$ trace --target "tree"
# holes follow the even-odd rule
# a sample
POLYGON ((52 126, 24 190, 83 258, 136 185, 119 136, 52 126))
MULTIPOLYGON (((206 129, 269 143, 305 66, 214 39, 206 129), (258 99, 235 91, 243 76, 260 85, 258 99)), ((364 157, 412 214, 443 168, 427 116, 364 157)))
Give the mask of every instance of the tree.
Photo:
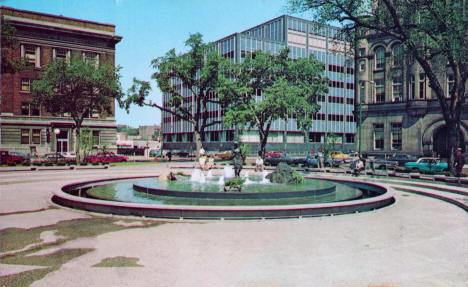
POLYGON ((52 61, 44 72, 40 74, 40 79, 33 81, 32 88, 33 102, 43 106, 49 112, 53 114, 62 114, 69 113, 75 124, 77 140, 76 152, 77 156, 77 162, 80 162, 80 133, 84 119, 91 113, 95 112, 113 114, 112 108, 115 99, 120 98, 122 93, 119 78, 119 68, 114 68, 105 64, 100 64, 97 68, 95 63, 89 63, 80 58, 76 57, 69 61, 63 60, 58 60, 52 61))
POLYGON ((1 73, 4 74, 8 73, 13 74, 25 68, 26 66, 23 60, 19 59, 14 56, 18 48, 18 43, 15 38, 16 30, 8 21, 2 17, 0 18, 1 34, 1 73))
POLYGON ((437 96, 448 131, 449 166, 451 171, 454 172, 455 148, 464 144, 460 142, 459 132, 461 121, 460 117, 466 96, 466 87, 468 76, 468 18, 465 1, 425 0, 289 0, 289 7, 294 11, 311 11, 313 15, 325 22, 338 21, 342 22, 348 31, 363 32, 370 32, 391 37, 400 41, 404 49, 423 69, 429 81, 429 85, 437 96), (454 75, 454 87, 447 94, 441 81, 438 77, 438 70, 451 68, 454 75))
POLYGON ((156 70, 152 77, 156 82, 163 94, 169 97, 164 106, 147 100, 151 87, 149 82, 135 79, 132 87, 128 90, 126 98, 120 100, 121 106, 129 110, 130 104, 135 104, 139 106, 148 106, 155 107, 174 116, 178 119, 191 123, 193 127, 194 139, 196 143, 197 156, 202 146, 202 141, 206 128, 215 124, 221 123, 221 121, 211 119, 205 114, 208 110, 208 103, 220 103, 215 98, 215 93, 219 83, 218 79, 220 68, 228 59, 224 58, 218 53, 213 45, 204 43, 200 33, 191 34, 185 45, 191 49, 185 54, 177 55, 175 50, 171 49, 165 56, 159 57, 152 61, 152 66, 156 70), (188 89, 188 94, 183 95, 183 89, 188 89))
POLYGON ((287 119, 291 115, 295 118, 299 126, 305 129, 310 127, 312 115, 318 111, 319 107, 316 103, 318 95, 327 93, 328 80, 322 76, 323 64, 315 60, 312 55, 309 59, 303 58, 295 60, 288 58, 289 48, 284 48, 277 56, 261 51, 254 52, 251 58, 247 57, 244 62, 231 64, 223 70, 222 83, 218 89, 219 98, 224 105, 226 110, 223 120, 224 124, 229 126, 236 125, 244 125, 257 128, 259 133, 261 157, 264 157, 266 144, 272 123, 279 119, 287 119))

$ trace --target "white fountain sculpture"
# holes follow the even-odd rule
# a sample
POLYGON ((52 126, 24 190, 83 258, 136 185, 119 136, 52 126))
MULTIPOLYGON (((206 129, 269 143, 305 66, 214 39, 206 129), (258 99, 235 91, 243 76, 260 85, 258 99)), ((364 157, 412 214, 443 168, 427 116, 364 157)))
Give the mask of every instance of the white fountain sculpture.
POLYGON ((266 178, 267 174, 268 176, 268 171, 264 170, 262 173, 262 181, 259 183, 264 184, 270 183, 269 179, 266 178))
POLYGON ((212 173, 212 170, 208 170, 206 178, 208 179, 212 179, 214 177, 212 173))
POLYGON ((225 182, 224 181, 224 176, 220 176, 219 180, 218 181, 218 185, 223 186, 224 186, 225 182))
POLYGON ((223 170, 223 171, 224 178, 231 178, 235 177, 235 175, 234 171, 233 166, 225 166, 223 170))
POLYGON ((205 175, 203 173, 200 169, 195 169, 191 176, 190 180, 191 182, 206 183, 205 175))

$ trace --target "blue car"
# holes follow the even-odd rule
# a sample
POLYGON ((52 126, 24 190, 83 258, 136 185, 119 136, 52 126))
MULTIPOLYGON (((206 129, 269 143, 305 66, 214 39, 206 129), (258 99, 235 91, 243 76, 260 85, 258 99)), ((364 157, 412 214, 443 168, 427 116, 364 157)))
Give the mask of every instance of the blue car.
POLYGON ((405 163, 405 166, 408 170, 417 172, 420 171, 439 172, 448 170, 448 164, 444 162, 441 162, 441 160, 437 158, 420 158, 415 162, 411 162, 405 163))

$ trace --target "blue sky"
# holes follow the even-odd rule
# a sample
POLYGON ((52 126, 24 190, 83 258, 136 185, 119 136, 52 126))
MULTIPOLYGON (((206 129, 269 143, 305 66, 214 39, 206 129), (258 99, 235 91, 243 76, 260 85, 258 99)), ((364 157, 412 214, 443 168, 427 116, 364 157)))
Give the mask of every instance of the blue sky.
MULTIPOLYGON (((204 35, 204 41, 214 41, 233 33, 239 32, 286 13, 284 8, 288 0, 0 0, 0 4, 10 7, 106 23, 116 24, 116 35, 123 36, 123 40, 116 47, 116 64, 122 67, 121 73, 122 77, 121 81, 124 92, 130 87, 133 77, 143 80, 149 80, 153 71, 150 67, 151 60, 164 54, 172 48, 181 53, 185 51, 184 43, 190 33, 199 32, 204 35)), ((132 106, 129 114, 117 107, 116 120, 118 124, 126 124, 132 126, 159 124, 161 120, 159 110, 153 108, 132 106)), ((151 96, 151 100, 161 102, 161 94, 154 81, 152 81, 153 90, 151 96)))

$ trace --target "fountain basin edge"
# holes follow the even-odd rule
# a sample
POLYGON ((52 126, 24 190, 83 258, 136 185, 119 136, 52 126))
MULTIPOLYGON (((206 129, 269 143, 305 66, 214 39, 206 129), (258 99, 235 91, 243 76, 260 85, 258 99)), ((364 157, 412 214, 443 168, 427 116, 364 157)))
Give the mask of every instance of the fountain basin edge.
POLYGON ((96 184, 106 181, 129 179, 137 179, 153 177, 155 176, 141 176, 137 177, 121 177, 73 183, 63 186, 61 190, 55 191, 51 201, 55 204, 66 207, 92 212, 126 216, 132 216, 167 219, 260 219, 293 218, 333 215, 369 211, 378 209, 395 203, 394 192, 391 188, 375 183, 370 183, 354 180, 350 181, 334 179, 331 181, 344 182, 349 182, 379 190, 382 194, 369 198, 326 203, 293 205, 251 206, 202 206, 180 205, 158 205, 101 200, 89 198, 80 197, 80 188, 85 185, 96 184))

